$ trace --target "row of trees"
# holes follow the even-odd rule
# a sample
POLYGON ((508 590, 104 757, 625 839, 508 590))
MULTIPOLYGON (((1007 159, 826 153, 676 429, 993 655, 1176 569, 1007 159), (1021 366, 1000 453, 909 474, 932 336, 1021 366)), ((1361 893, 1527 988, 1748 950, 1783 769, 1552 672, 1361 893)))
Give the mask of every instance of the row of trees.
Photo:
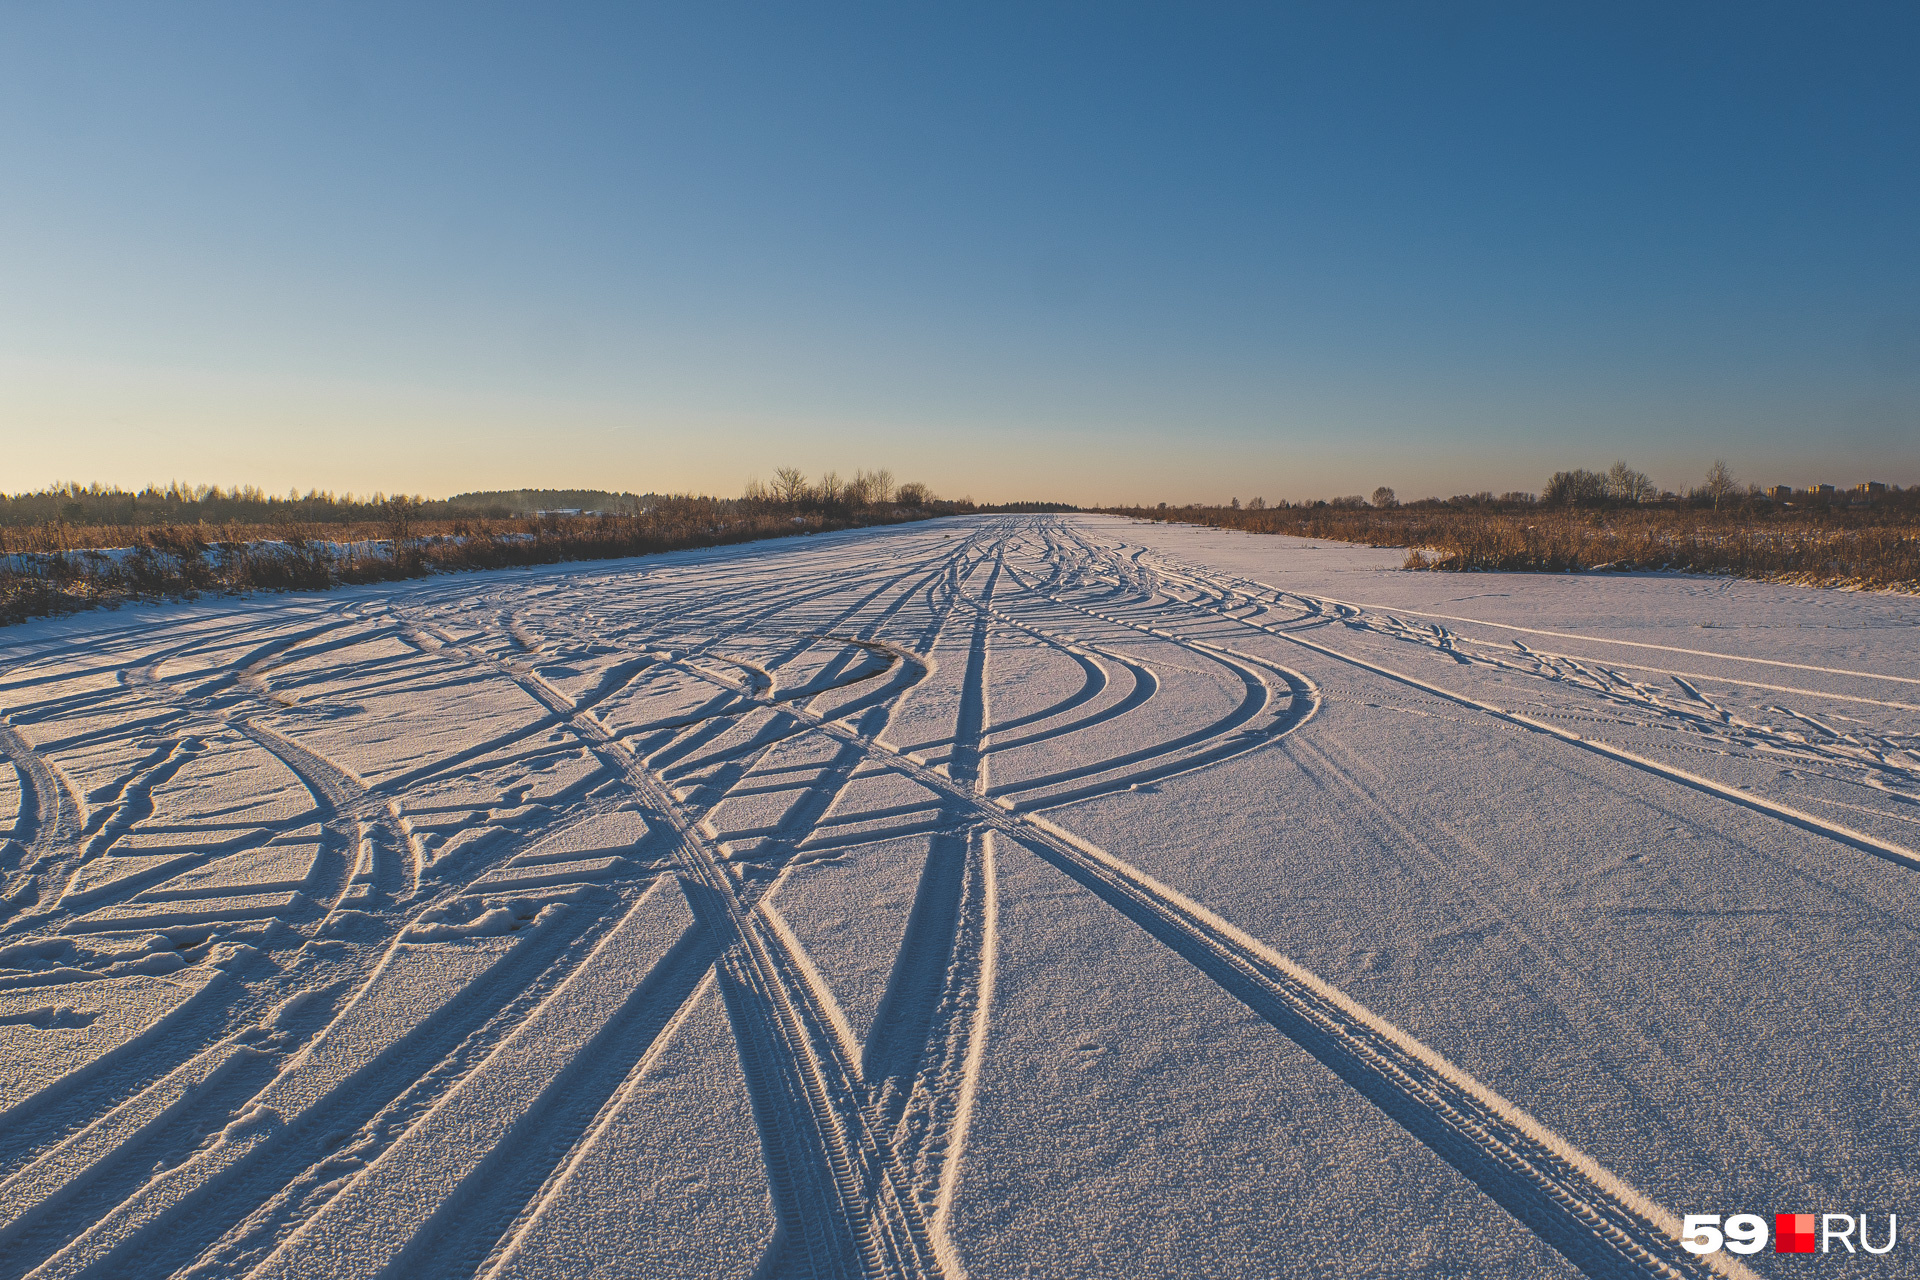
POLYGON ((0 529, 59 524, 78 526, 131 527, 237 523, 251 526, 346 525, 389 519, 396 504, 424 519, 484 518, 505 519, 530 516, 544 510, 575 510, 611 515, 642 514, 664 495, 621 493, 597 490, 519 490, 464 493, 443 500, 380 492, 368 495, 312 489, 276 494, 251 485, 172 484, 131 490, 99 484, 64 483, 33 491, 0 495, 0 529))
MULTIPOLYGON (((1648 475, 1619 460, 1606 473, 1584 469, 1554 472, 1541 493, 1513 490, 1497 496, 1489 490, 1445 500, 1434 498, 1421 500, 1416 506, 1505 507, 1541 504, 1571 506, 1636 505, 1658 499, 1662 494, 1648 475)), ((1394 488, 1380 485, 1370 496, 1348 495, 1327 500, 1323 505, 1337 509, 1394 509, 1401 505, 1394 488)), ((1734 491, 1732 476, 1725 463, 1717 460, 1709 472, 1707 487, 1718 506, 1720 499, 1734 491)), ((1256 498, 1248 509, 1263 509, 1266 503, 1256 498)))
MULTIPOLYGON (((1619 460, 1605 473, 1580 468, 1553 473, 1540 495, 1540 501, 1549 505, 1574 506, 1598 506, 1610 504, 1635 505, 1658 498, 1660 492, 1647 474, 1631 467, 1623 460, 1619 460)), ((1713 483, 1731 486, 1731 474, 1723 462, 1716 460, 1710 474, 1713 483)))
POLYGON ((784 505, 798 509, 853 509, 894 505, 910 509, 924 508, 935 500, 927 486, 919 482, 896 483, 890 469, 856 470, 851 477, 843 477, 829 469, 816 480, 810 480, 800 468, 785 465, 774 472, 770 483, 754 479, 747 484, 742 498, 749 503, 784 505))
MULTIPOLYGON (((355 494, 312 489, 275 494, 250 485, 174 484, 132 490, 99 484, 66 483, 28 492, 0 495, 0 529, 135 529, 180 526, 233 526, 256 530, 297 530, 310 526, 392 525, 401 537, 422 524, 528 518, 543 515, 639 516, 684 495, 583 490, 509 490, 466 493, 443 499, 389 493, 355 494)), ((897 483, 889 469, 858 470, 849 478, 830 470, 813 480, 797 467, 781 467, 770 482, 752 481, 741 499, 704 499, 727 507, 739 500, 751 508, 775 505, 816 513, 852 515, 881 508, 920 511, 937 505, 927 485, 917 482, 897 483)), ((966 510, 972 505, 964 500, 945 505, 966 510)))
MULTIPOLYGON (((1662 491, 1643 473, 1618 460, 1606 474, 1582 469, 1553 473, 1539 499, 1544 505, 1588 508, 1644 505, 1654 503, 1685 505, 1722 511, 1772 504, 1773 499, 1759 485, 1740 482, 1725 459, 1714 459, 1700 483, 1688 487, 1684 493, 1662 491)), ((1848 503, 1856 497, 1853 491, 1836 494, 1795 494, 1793 501, 1820 503, 1848 503)), ((1897 485, 1873 497, 1876 502, 1912 503, 1897 485)))
POLYGON ((848 479, 830 471, 813 480, 795 467, 782 467, 771 484, 755 481, 740 498, 574 489, 505 490, 464 493, 445 499, 386 493, 360 495, 313 490, 273 495, 254 486, 173 485, 131 490, 97 484, 66 484, 13 495, 0 494, 0 555, 65 552, 95 548, 148 546, 161 551, 220 543, 388 540, 398 547, 425 538, 536 534, 556 545, 586 544, 578 530, 561 536, 562 527, 605 525, 598 537, 665 548, 705 535, 733 538, 743 530, 834 528, 909 520, 976 509, 969 500, 939 501, 922 482, 897 483, 887 469, 858 470, 848 479))
POLYGON ((379 518, 390 499, 384 492, 370 495, 341 494, 313 489, 272 495, 253 485, 188 485, 177 482, 131 490, 99 484, 65 483, 27 492, 0 495, 0 528, 57 523, 98 526, 152 526, 239 521, 255 524, 300 523, 347 523, 379 518))
MULTIPOLYGON (((1506 511, 1539 508, 1617 509, 1639 507, 1688 507, 1722 512, 1776 510, 1780 503, 1757 485, 1740 482, 1725 459, 1715 459, 1700 482, 1681 493, 1659 489, 1648 474, 1619 459, 1606 472, 1579 468, 1553 472, 1541 492, 1511 491, 1500 494, 1484 491, 1445 498, 1431 497, 1401 503, 1392 487, 1380 486, 1369 496, 1355 494, 1295 503, 1254 498, 1244 503, 1235 496, 1225 510, 1253 513, 1288 511, 1433 511, 1441 509, 1506 511)), ((1920 486, 1903 490, 1896 484, 1863 496, 1859 490, 1822 494, 1796 492, 1783 500, 1796 507, 1824 510, 1866 504, 1875 508, 1920 510, 1920 486)), ((1160 503, 1155 511, 1202 509, 1191 504, 1185 507, 1160 503)))
MULTIPOLYGON (((1324 509, 1341 510, 1388 510, 1402 507, 1393 488, 1380 485, 1369 497, 1356 494, 1294 503, 1283 499, 1272 503, 1261 497, 1254 497, 1243 504, 1238 497, 1231 498, 1228 509, 1255 512, 1324 509)), ((1449 499, 1429 498, 1417 500, 1409 504, 1414 507, 1450 506, 1455 507, 1532 505, 1538 500, 1533 492, 1513 491, 1500 495, 1484 491, 1469 495, 1457 495, 1449 499)), ((1183 509, 1160 502, 1156 510, 1183 509)))
POLYGON ((431 573, 610 558, 927 519, 966 508, 924 499, 924 486, 883 484, 864 489, 870 495, 885 490, 898 505, 846 507, 846 486, 792 486, 798 501, 652 494, 639 510, 609 512, 543 507, 534 515, 500 519, 447 512, 445 503, 390 496, 359 511, 365 518, 352 523, 263 524, 188 522, 132 528, 54 522, 0 530, 0 626, 30 617, 128 601, 192 597, 195 593, 326 588, 340 584, 390 580, 431 573), (841 505, 819 506, 823 487, 841 505), (118 548, 114 555, 93 554, 99 548, 118 548))
MULTIPOLYGON (((1688 487, 1684 494, 1659 489, 1648 474, 1619 459, 1605 472, 1578 468, 1552 473, 1540 494, 1515 490, 1497 496, 1490 492, 1420 500, 1410 505, 1424 508, 1437 506, 1491 508, 1508 508, 1536 506, 1590 508, 1632 507, 1658 503, 1709 508, 1720 511, 1772 501, 1758 485, 1740 483, 1725 459, 1715 459, 1700 484, 1688 487)), ((1392 488, 1381 485, 1368 499, 1355 494, 1303 505, 1352 510, 1366 509, 1387 510, 1402 506, 1392 488)), ((1247 510, 1266 510, 1267 504, 1257 497, 1247 505, 1247 510)), ((1897 485, 1887 492, 1888 501, 1901 495, 1897 485)), ((1835 495, 1840 502, 1849 500, 1850 495, 1835 495)), ((1234 510, 1241 506, 1237 497, 1231 505, 1234 510)))

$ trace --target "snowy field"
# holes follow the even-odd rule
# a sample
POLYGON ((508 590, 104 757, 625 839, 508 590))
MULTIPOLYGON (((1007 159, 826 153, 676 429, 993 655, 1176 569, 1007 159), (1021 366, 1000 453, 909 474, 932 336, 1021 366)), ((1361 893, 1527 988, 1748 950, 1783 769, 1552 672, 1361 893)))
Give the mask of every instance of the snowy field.
POLYGON ((1683 1213, 1870 1212, 1920 1211, 1920 738, 1920 600, 1696 578, 1402 574, 1396 553, 1083 516, 960 519, 636 560, 93 615, 0 632, 0 1276, 1427 1276, 1920 1275, 1920 1244, 1877 1257, 1688 1256, 1674 1241, 1683 1213))

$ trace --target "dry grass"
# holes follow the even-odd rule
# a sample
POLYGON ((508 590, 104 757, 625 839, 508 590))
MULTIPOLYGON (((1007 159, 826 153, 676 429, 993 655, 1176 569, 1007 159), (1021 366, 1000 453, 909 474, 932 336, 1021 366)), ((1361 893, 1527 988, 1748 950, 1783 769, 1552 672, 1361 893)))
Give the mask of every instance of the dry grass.
POLYGON ((1920 513, 1904 505, 1804 510, 1753 507, 1721 512, 1690 506, 1658 506, 1589 510, 1536 507, 1455 506, 1437 503, 1391 509, 1304 507, 1248 511, 1226 508, 1139 509, 1121 512, 1139 518, 1322 538, 1379 547, 1406 547, 1408 569, 1558 572, 1595 570, 1695 572, 1820 585, 1920 591, 1920 513))
POLYGON ((96 607, 258 590, 324 590, 340 585, 415 577, 433 573, 614 558, 918 519, 946 512, 938 508, 829 512, 693 497, 662 500, 645 514, 631 516, 416 520, 402 515, 379 522, 314 525, 179 525, 139 528, 47 524, 24 529, 0 529, 0 625, 96 607))
POLYGON ((136 492, 98 484, 69 484, 0 497, 0 624, 126 602, 186 598, 209 591, 306 590, 452 571, 619 557, 922 519, 977 510, 1071 510, 1056 503, 1015 503, 1003 508, 978 507, 968 498, 937 500, 921 482, 895 484, 890 472, 862 470, 846 481, 829 472, 814 484, 796 468, 781 468, 776 487, 753 482, 741 498, 623 493, 595 490, 516 490, 465 494, 438 501, 403 495, 267 494, 252 486, 152 486, 136 492), (598 514, 511 515, 535 503, 596 505, 598 514))

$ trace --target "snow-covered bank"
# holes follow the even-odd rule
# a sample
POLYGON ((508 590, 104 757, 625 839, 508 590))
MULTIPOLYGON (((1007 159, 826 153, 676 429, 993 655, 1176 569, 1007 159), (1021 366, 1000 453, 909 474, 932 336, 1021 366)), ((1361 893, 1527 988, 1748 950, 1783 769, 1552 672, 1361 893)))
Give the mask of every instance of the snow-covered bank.
POLYGON ((345 585, 454 572, 588 560, 603 560, 922 520, 934 514, 924 509, 812 510, 793 516, 793 507, 764 503, 746 514, 722 515, 713 499, 675 499, 635 515, 544 518, 509 528, 456 522, 452 533, 409 534, 397 529, 394 537, 346 540, 264 538, 210 541, 204 527, 166 526, 147 530, 133 546, 22 551, 0 554, 0 626, 28 619, 143 601, 192 598, 205 593, 242 594, 255 591, 327 590, 345 585))

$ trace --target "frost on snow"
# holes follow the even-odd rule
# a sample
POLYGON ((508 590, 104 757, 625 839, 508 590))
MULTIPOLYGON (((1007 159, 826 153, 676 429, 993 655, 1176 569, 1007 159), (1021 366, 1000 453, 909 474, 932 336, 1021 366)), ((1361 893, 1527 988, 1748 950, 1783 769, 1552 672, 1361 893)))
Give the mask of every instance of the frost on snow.
POLYGON ((1398 574, 1398 554, 1087 517, 990 516, 581 566, 32 623, 0 643, 0 1276, 1707 1275, 1675 1239, 1681 1212, 1809 1205, 1896 1207, 1915 1196, 1916 916, 1920 604, 1910 599, 1683 577, 1398 574))

